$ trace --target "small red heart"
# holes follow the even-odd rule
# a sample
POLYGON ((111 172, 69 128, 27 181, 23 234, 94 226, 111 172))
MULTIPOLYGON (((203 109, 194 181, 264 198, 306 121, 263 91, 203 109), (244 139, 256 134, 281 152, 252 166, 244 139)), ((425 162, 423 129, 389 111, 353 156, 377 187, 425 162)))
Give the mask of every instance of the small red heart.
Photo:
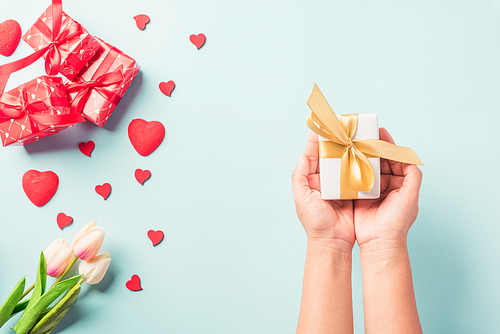
POLYGON ((109 183, 105 183, 102 185, 98 185, 95 187, 95 191, 105 199, 103 200, 106 200, 110 194, 111 190, 111 186, 109 183))
POLYGON ((194 34, 190 36, 190 41, 199 49, 205 44, 206 40, 206 36, 202 33, 201 33, 197 35, 194 34))
POLYGON ((134 17, 137 26, 140 30, 144 30, 146 26, 150 21, 150 17, 144 14, 141 14, 134 17))
POLYGON ((153 230, 149 230, 147 233, 149 239, 152 241, 153 245, 154 246, 158 245, 163 239, 164 238, 164 234, 163 231, 159 230, 155 231, 153 230))
POLYGON ((22 185, 23 189, 27 196, 33 204, 39 207, 43 206, 50 201, 56 192, 58 187, 59 181, 58 175, 51 171, 41 172, 34 170, 30 170, 23 174, 22 181, 22 185))
POLYGON ((140 282, 140 278, 138 275, 134 274, 129 281, 126 282, 126 286, 129 290, 134 291, 138 291, 142 290, 142 287, 140 282))
POLYGON ((142 185, 144 184, 144 182, 148 180, 151 176, 151 172, 148 170, 136 169, 135 172, 135 177, 138 182, 142 185))
POLYGON ((72 224, 73 220, 74 219, 70 216, 68 216, 62 212, 57 215, 57 223, 60 229, 62 230, 64 227, 69 225, 72 224))
POLYGON ((147 156, 156 150, 163 140, 165 135, 165 129, 162 123, 157 121, 152 121, 148 122, 142 119, 135 119, 130 122, 128 129, 128 135, 131 142, 136 151, 142 156, 147 156))
POLYGON ((18 22, 14 20, 8 20, 0 23, 0 54, 7 57, 12 55, 16 49, 20 41, 21 35, 21 28, 18 22))
POLYGON ((162 93, 170 97, 173 90, 174 90, 175 86, 175 85, 174 81, 171 80, 167 82, 161 82, 159 85, 159 87, 162 93))
POLYGON ((91 154, 95 147, 95 143, 93 141, 89 141, 87 142, 83 142, 79 143, 79 150, 85 155, 89 157, 91 157, 91 154))

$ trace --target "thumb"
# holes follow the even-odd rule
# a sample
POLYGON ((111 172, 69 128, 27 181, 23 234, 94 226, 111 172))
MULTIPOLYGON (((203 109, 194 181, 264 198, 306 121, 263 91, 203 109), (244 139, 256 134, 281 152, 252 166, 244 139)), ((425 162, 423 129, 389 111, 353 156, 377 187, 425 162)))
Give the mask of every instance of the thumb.
POLYGON ((309 160, 306 154, 301 154, 299 161, 295 169, 292 174, 292 186, 295 199, 301 198, 310 190, 309 183, 307 176, 309 173, 309 160))
POLYGON ((418 198, 423 175, 421 171, 417 166, 408 164, 402 164, 402 168, 404 176, 404 180, 402 186, 400 190, 404 195, 408 199, 414 200, 418 198))

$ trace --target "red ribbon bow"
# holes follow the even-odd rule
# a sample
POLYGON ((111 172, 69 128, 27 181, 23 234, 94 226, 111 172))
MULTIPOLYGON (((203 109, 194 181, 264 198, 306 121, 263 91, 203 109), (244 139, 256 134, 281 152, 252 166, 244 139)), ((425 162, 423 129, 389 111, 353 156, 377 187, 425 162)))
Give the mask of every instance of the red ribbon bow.
POLYGON ((112 72, 104 74, 90 81, 86 81, 82 78, 77 82, 68 84, 66 87, 68 92, 79 90, 78 93, 71 103, 72 112, 81 113, 87 100, 88 96, 93 89, 112 104, 117 105, 122 97, 104 88, 107 86, 121 82, 123 79, 122 68, 121 64, 118 69, 112 72))

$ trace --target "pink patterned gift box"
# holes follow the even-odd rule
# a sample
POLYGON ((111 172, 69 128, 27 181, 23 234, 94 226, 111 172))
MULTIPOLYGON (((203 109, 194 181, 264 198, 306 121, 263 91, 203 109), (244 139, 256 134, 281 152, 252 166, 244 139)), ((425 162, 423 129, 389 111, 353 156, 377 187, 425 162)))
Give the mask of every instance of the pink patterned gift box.
POLYGON ((69 80, 65 82, 71 107, 74 112, 79 112, 88 120, 103 128, 110 116, 138 73, 140 68, 136 61, 116 48, 96 37, 96 39, 101 45, 101 51, 87 64, 86 69, 81 72, 73 81, 69 80))
MULTIPOLYGON (((62 19, 60 31, 60 36, 64 36, 64 34, 72 34, 68 32, 79 32, 76 36, 64 40, 57 45, 61 58, 61 67, 59 72, 67 78, 71 79, 75 77, 95 54, 99 51, 100 45, 79 23, 75 21, 64 12, 62 12, 62 19)), ((23 35, 23 40, 28 44, 36 51, 45 47, 52 43, 52 29, 53 25, 52 8, 51 4, 29 30, 23 35)), ((48 54, 44 54, 43 57, 46 58, 48 54)))
POLYGON ((40 124, 35 121, 36 117, 51 115, 56 122, 60 121, 61 115, 67 115, 72 113, 68 103, 66 92, 60 77, 46 76, 41 76, 0 95, 0 112, 4 113, 7 108, 17 108, 20 113, 20 117, 8 119, 4 119, 0 118, 0 137, 3 146, 12 145, 25 145, 51 135, 69 127, 73 126, 73 124, 40 124), (47 110, 39 111, 30 110, 30 105, 36 105, 36 104, 44 106, 47 110), (11 106, 12 101, 17 101, 15 106, 11 106))

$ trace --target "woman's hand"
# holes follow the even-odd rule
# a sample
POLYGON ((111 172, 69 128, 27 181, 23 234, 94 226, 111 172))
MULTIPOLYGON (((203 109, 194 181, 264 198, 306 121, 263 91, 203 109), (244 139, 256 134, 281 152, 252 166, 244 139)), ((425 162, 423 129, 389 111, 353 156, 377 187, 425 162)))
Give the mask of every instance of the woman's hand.
MULTIPOLYGON (((409 229, 417 217, 419 192, 422 179, 422 174, 417 166, 381 159, 381 196, 377 199, 364 199, 355 201, 354 206, 354 222, 357 241, 361 249, 371 242, 378 245, 389 244, 406 244, 406 238, 409 229)), ((394 144, 394 141, 388 132, 384 128, 380 128, 380 139, 394 144)))
POLYGON ((352 250, 355 240, 353 214, 353 202, 349 200, 333 201, 329 201, 321 199, 319 172, 318 141, 318 135, 311 131, 306 146, 305 153, 301 155, 300 159, 292 175, 292 183, 297 215, 303 226, 308 237, 308 241, 320 240, 330 242, 340 242, 348 245, 352 250))

